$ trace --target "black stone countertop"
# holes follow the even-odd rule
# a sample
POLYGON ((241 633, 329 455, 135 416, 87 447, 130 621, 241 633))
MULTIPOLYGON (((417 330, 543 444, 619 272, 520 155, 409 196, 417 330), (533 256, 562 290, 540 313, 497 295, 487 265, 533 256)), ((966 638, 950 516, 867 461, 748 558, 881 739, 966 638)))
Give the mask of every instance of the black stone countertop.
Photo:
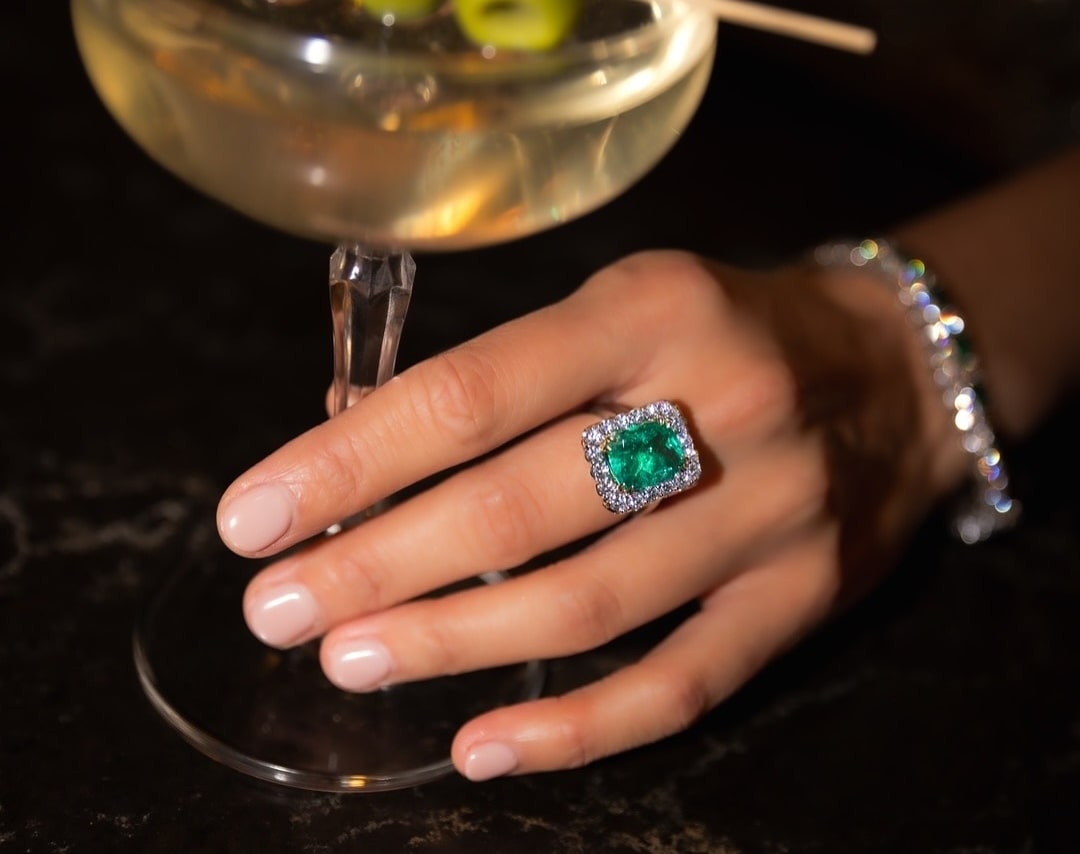
MULTIPOLYGON (((6 101, 0 326, 0 850, 16 852, 724 852, 869 852, 983 854, 1080 850, 1080 463, 1075 448, 1080 415, 1071 404, 1014 453, 1013 469, 1029 511, 1020 530, 977 548, 960 547, 929 523, 890 581, 858 609, 813 638, 686 734, 578 771, 475 784, 454 777, 414 790, 353 797, 311 794, 254 782, 203 757, 162 724, 139 690, 132 662, 131 627, 139 597, 170 565, 220 555, 212 520, 218 494, 237 472, 319 418, 331 360, 324 275, 328 248, 270 233, 187 189, 138 152, 97 103, 75 58, 63 3, 23 4, 0 29, 0 58, 6 101)), ((749 263, 781 257, 834 234, 870 232, 982 181, 987 165, 907 120, 891 120, 869 101, 832 94, 801 67, 814 50, 768 59, 765 39, 725 31, 713 92, 672 157, 622 199, 578 223, 510 246, 459 255, 423 257, 401 362, 406 364, 569 291, 595 267, 637 248, 678 245, 749 263)), ((553 689, 582 680, 640 640, 633 637, 610 650, 553 663, 553 689)))

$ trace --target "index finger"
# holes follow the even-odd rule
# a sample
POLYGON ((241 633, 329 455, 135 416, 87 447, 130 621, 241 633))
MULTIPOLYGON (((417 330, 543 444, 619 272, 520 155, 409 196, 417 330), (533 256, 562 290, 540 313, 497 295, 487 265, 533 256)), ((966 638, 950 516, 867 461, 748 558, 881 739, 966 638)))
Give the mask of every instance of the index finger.
POLYGON ((488 452, 562 414, 625 386, 649 358, 648 348, 633 343, 640 321, 625 303, 635 268, 625 263, 597 277, 598 287, 584 288, 566 300, 509 323, 404 372, 344 412, 299 436, 249 470, 226 491, 219 506, 218 527, 225 544, 240 554, 255 556, 273 554, 369 507, 410 484, 488 452))

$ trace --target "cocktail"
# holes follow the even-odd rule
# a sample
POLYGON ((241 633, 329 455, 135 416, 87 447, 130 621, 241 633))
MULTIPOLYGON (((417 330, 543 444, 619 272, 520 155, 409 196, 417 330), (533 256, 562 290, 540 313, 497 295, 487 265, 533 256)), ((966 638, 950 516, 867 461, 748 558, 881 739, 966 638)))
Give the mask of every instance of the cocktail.
MULTIPOLYGON (((715 22, 691 5, 633 0, 537 0, 537 10, 582 8, 566 32, 531 40, 511 32, 478 45, 463 31, 469 21, 476 39, 484 38, 483 14, 498 24, 513 4, 464 1, 403 22, 392 10, 393 0, 364 5, 358 0, 99 0, 77 0, 73 7, 80 47, 100 96, 130 134, 161 163, 196 187, 271 227, 330 242, 359 241, 364 247, 455 250, 515 238, 578 216, 615 195, 655 163, 677 137, 693 111, 707 79, 715 22), (477 7, 472 16, 451 11, 477 7)), ((418 0, 401 1, 417 16, 418 0)))

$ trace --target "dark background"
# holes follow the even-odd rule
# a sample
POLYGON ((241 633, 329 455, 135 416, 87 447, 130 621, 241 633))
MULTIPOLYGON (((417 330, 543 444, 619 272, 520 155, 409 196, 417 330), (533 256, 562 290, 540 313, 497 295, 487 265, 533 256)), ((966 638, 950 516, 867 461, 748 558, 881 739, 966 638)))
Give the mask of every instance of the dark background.
MULTIPOLYGON (((951 852, 1080 852, 1080 520, 1077 405, 1068 401, 1042 431, 1012 449, 1014 478, 1028 508, 1020 530, 977 548, 957 545, 931 520, 890 581, 851 615, 826 629, 684 735, 581 770, 474 785, 453 777, 417 790, 349 797, 301 793, 257 783, 206 760, 161 723, 138 689, 129 647, 138 599, 171 564, 220 556, 211 520, 219 491, 252 462, 319 419, 330 369, 325 247, 271 233, 185 188, 134 147, 98 104, 77 62, 64 3, 20 4, 0 28, 0 65, 6 100, 0 324, 0 850, 28 851, 724 852, 951 852)), ((734 262, 769 264, 833 235, 872 233, 1020 167, 1075 132, 1080 25, 1067 3, 907 3, 890 10, 823 0, 803 7, 875 25, 886 39, 877 57, 864 60, 725 27, 711 93, 690 130, 665 162, 623 198, 577 223, 502 248, 423 258, 401 362, 407 364, 571 291, 590 271, 635 249, 676 245, 734 262)), ((553 689, 579 682, 604 664, 608 651, 553 664, 553 689)))

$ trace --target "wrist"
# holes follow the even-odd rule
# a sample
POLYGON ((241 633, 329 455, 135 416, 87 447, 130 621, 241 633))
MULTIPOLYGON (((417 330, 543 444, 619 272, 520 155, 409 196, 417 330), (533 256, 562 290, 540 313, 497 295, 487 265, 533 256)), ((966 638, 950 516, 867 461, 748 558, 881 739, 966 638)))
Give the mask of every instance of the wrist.
POLYGON ((982 364, 983 381, 993 405, 994 427, 1015 441, 1029 435, 1067 395, 1073 394, 1080 383, 1080 337, 1075 334, 1075 319, 1080 308, 1080 258, 1074 233, 1080 214, 1080 145, 1001 184, 903 225, 894 234, 902 247, 918 254, 935 270, 968 323, 967 335, 982 364))
POLYGON ((985 410, 978 363, 963 335, 964 322, 940 291, 934 274, 920 260, 906 256, 886 240, 868 240, 857 243, 826 244, 816 251, 814 261, 837 276, 863 280, 863 287, 851 291, 878 320, 874 331, 883 336, 898 333, 917 406, 910 423, 910 439, 925 451, 925 470, 931 492, 942 493, 953 491, 966 477, 970 485, 963 503, 959 505, 955 521, 956 533, 966 542, 976 542, 1015 523, 1020 507, 1008 495, 1008 481, 996 437, 985 410))
POLYGON ((833 269, 821 271, 822 286, 834 302, 855 318, 875 347, 882 351, 889 350, 896 354, 890 365, 901 373, 882 374, 874 378, 885 394, 893 396, 900 385, 908 390, 909 409, 903 413, 892 411, 893 417, 904 418, 904 429, 899 432, 906 447, 920 462, 919 481, 924 485, 927 499, 932 502, 942 499, 964 483, 970 472, 968 457, 957 440, 956 429, 929 367, 918 331, 910 322, 902 305, 882 284, 880 278, 870 271, 854 268, 847 270, 833 269))

